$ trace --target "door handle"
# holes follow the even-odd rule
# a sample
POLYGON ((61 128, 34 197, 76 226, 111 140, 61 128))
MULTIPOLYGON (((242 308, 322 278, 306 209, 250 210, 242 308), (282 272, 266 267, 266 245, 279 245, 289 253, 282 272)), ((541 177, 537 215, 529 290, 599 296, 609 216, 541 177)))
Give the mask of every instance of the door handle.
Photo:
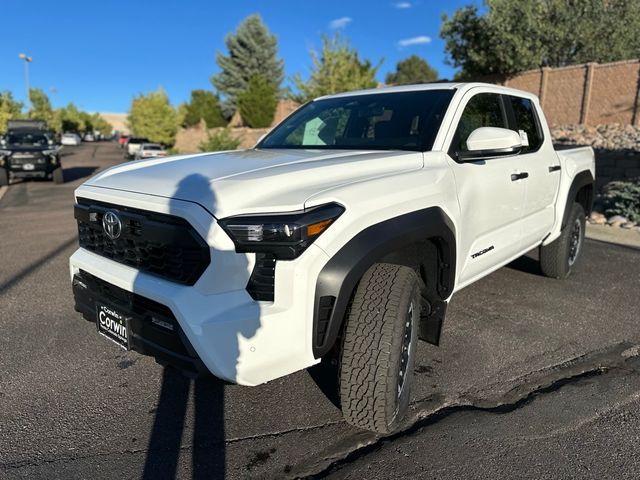
POLYGON ((523 173, 511 174, 511 181, 516 181, 522 179, 528 178, 529 175, 528 172, 521 172, 523 173))
POLYGON ((561 170, 561 166, 559 165, 548 166, 548 170, 550 173, 553 172, 561 170))

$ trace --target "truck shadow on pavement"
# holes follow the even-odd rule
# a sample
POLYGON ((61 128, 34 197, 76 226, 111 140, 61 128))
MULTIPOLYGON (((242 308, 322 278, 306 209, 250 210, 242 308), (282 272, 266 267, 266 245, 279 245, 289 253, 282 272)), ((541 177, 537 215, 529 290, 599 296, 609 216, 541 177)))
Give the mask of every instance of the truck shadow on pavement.
MULTIPOLYGON (((143 479, 151 479, 184 477, 184 473, 189 467, 179 460, 182 454, 191 450, 191 478, 221 479, 225 477, 225 434, 224 381, 215 378, 211 375, 196 379, 190 379, 172 367, 164 367, 161 386, 145 460, 143 479), (193 425, 192 444, 182 445, 183 434, 186 424, 193 425), (193 399, 193 407, 188 409, 191 390, 193 399)), ((216 328, 216 335, 224 341, 220 344, 226 346, 224 354, 235 358, 234 370, 228 374, 234 379, 240 359, 239 338, 251 339, 260 327, 258 306, 255 312, 244 313, 256 322, 244 322, 236 328, 216 328)), ((215 211, 216 196, 212 189, 208 178, 198 174, 191 174, 179 181, 176 192, 170 198, 183 199, 197 197, 200 205, 215 211)), ((218 256, 228 255, 234 262, 228 263, 236 268, 243 268, 239 258, 234 251, 227 252, 215 251, 218 256)), ((215 218, 211 217, 208 232, 214 227, 215 218)), ((201 327, 203 331, 212 326, 205 323, 201 327)), ((243 267, 248 268, 246 261, 243 267)))
POLYGON ((82 166, 80 167, 71 167, 63 169, 64 179, 64 183, 68 183, 91 176, 97 169, 97 166, 82 166))

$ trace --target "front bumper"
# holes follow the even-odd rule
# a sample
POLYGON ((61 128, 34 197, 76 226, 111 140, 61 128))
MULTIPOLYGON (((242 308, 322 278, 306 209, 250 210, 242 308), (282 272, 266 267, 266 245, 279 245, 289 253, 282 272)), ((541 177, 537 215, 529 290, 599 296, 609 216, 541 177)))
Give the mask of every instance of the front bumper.
POLYGON ((97 302, 106 303, 126 313, 130 318, 130 348, 139 353, 155 357, 159 363, 174 366, 191 376, 198 377, 207 372, 206 368, 189 342, 171 310, 161 304, 119 288, 83 271, 79 271, 73 278, 72 286, 75 304, 75 310, 82 314, 85 319, 95 323, 97 319, 97 302))
MULTIPOLYGON (((244 385, 257 385, 316 364, 320 361, 314 357, 312 347, 313 309, 316 279, 329 257, 318 247, 312 244, 305 253, 295 260, 277 262, 275 276, 275 294, 273 302, 255 301, 247 292, 246 287, 255 263, 255 254, 237 254, 230 239, 210 214, 197 204, 178 200, 119 191, 81 187, 75 195, 102 201, 181 216, 190 222, 211 248, 211 263, 194 286, 179 284, 116 262, 81 248, 74 253, 70 259, 71 279, 82 271, 94 276, 110 285, 166 307, 173 315, 193 353, 212 374, 225 380, 244 385)), ((87 310, 93 311, 89 303, 87 310)))

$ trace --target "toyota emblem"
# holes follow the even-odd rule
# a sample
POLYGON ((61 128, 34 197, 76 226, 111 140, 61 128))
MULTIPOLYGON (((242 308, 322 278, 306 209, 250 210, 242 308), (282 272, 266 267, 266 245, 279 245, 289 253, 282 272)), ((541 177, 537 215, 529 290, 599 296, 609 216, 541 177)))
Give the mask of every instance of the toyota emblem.
POLYGON ((102 222, 104 232, 112 241, 120 237, 122 229, 122 224, 119 218, 115 212, 109 211, 104 214, 102 222))

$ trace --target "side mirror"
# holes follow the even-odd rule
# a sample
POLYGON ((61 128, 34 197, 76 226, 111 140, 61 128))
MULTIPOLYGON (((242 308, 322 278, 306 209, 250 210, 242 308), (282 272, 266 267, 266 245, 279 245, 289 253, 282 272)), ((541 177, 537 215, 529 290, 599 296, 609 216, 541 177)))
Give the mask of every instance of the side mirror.
POLYGON ((468 151, 458 153, 458 159, 465 162, 514 155, 518 154, 522 148, 522 141, 520 135, 515 131, 503 128, 495 127, 480 127, 472 132, 469 136, 466 143, 468 151))

